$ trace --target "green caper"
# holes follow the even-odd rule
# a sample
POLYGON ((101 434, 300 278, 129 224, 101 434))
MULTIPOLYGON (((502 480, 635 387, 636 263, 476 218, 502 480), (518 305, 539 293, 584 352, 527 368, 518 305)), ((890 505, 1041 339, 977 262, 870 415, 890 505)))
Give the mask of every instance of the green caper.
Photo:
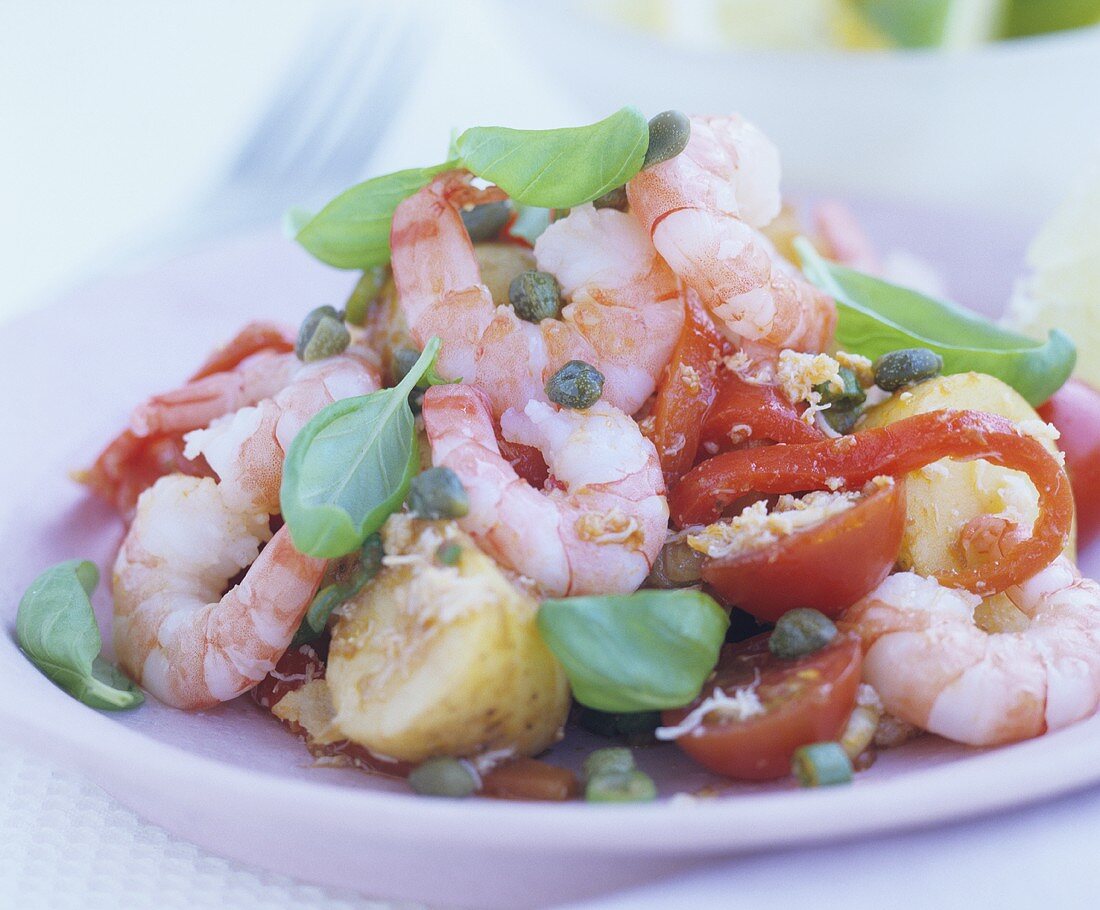
POLYGON ((301 325, 296 344, 296 355, 304 362, 313 362, 342 353, 350 342, 350 335, 343 321, 343 315, 330 306, 323 306, 315 309, 306 316, 301 325))
POLYGON ((586 778, 590 779, 608 773, 624 773, 634 770, 635 764, 633 752, 629 748, 619 747, 612 747, 599 749, 589 754, 583 764, 583 770, 586 778))
POLYGON ((425 795, 454 798, 463 798, 475 794, 480 788, 480 782, 476 773, 468 762, 448 757, 428 759, 413 769, 408 778, 409 784, 415 792, 425 795))
POLYGON ((534 270, 525 270, 511 281, 508 293, 509 300, 519 317, 529 322, 538 323, 545 318, 558 318, 561 313, 561 288, 556 278, 550 273, 534 270))
POLYGON ((674 539, 665 543, 655 560, 646 582, 647 586, 668 589, 677 588, 699 583, 701 579, 701 568, 706 559, 705 555, 691 548, 685 539, 674 539))
POLYGON ((605 737, 625 737, 628 742, 647 742, 652 740, 652 733, 662 723, 659 712, 612 713, 582 706, 578 710, 576 716, 577 723, 587 731, 605 737))
POLYGON ((386 265, 365 270, 348 299, 345 306, 345 320, 350 324, 358 326, 363 325, 366 319, 367 310, 378 300, 390 274, 390 270, 386 265))
POLYGON ((413 348, 405 347, 400 347, 393 350, 391 357, 391 378, 394 385, 398 384, 415 364, 420 356, 420 352, 413 348))
POLYGON ((589 779, 586 785, 585 794, 586 800, 590 802, 644 802, 656 799, 657 791, 654 781, 646 774, 637 770, 622 772, 609 772, 600 774, 589 779))
POLYGON ((685 149, 690 138, 690 119, 682 112, 675 110, 669 110, 658 114, 649 121, 649 143, 642 166, 644 169, 676 157, 685 149))
POLYGON ((419 517, 430 520, 458 518, 467 515, 469 508, 469 503, 466 491, 455 472, 446 467, 431 467, 412 479, 406 501, 411 511, 419 517))
POLYGON ((573 360, 568 362, 549 378, 545 388, 549 400, 563 407, 574 409, 586 409, 595 404, 601 396, 605 377, 592 366, 580 360, 573 360))
POLYGON ((592 201, 596 209, 608 208, 615 209, 621 211, 625 211, 628 206, 628 199, 625 185, 621 185, 611 190, 592 201))
POLYGON ((452 542, 447 542, 440 545, 436 551, 436 558, 442 565, 453 566, 459 562, 463 550, 459 544, 452 542))
POLYGON ((943 368, 943 359, 937 353, 925 348, 912 348, 893 351, 882 355, 874 364, 873 369, 876 385, 886 391, 895 391, 907 385, 924 381, 933 378, 941 373, 943 368))
POLYGON ((830 410, 841 411, 851 411, 866 402, 866 394, 860 385, 858 379, 852 370, 846 367, 840 367, 838 371, 841 381, 841 388, 837 388, 833 383, 828 382, 815 386, 814 390, 820 394, 822 403, 831 405, 830 410))
POLYGON ((506 226, 514 208, 508 199, 480 205, 461 211, 461 217, 472 242, 479 242, 494 240, 506 226))
POLYGON ((830 642, 837 635, 837 628, 828 617, 816 610, 805 608, 796 608, 785 613, 780 617, 768 641, 768 647, 772 654, 782 659, 794 659, 818 651, 830 642))

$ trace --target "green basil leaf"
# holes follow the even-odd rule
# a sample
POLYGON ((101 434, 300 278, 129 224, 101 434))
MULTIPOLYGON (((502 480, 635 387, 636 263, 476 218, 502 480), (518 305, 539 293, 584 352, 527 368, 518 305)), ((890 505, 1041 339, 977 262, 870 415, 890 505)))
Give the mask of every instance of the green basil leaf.
POLYGON ((475 174, 501 187, 516 203, 551 208, 566 208, 590 201, 623 184, 640 170, 649 142, 648 122, 636 108, 625 107, 613 115, 588 126, 547 130, 519 130, 501 127, 472 127, 461 134, 456 145, 462 164, 475 174))
POLYGON ((441 345, 439 338, 430 339, 419 359, 396 387, 332 403, 313 417, 294 439, 287 454, 280 496, 282 512, 296 549, 317 558, 336 558, 359 548, 401 504, 419 464, 413 416, 407 398, 422 376, 431 370, 441 345))
POLYGON ((685 705, 697 696, 717 661, 730 620, 712 597, 694 589, 644 590, 628 595, 584 596, 544 601, 536 618, 541 635, 564 668, 576 699, 584 706, 607 712, 636 712, 668 709, 685 705))
POLYGON ((1002 31, 1005 37, 1017 37, 1083 27, 1100 23, 1100 0, 1008 0, 1002 31))
MULTIPOLYGON (((325 263, 340 268, 366 269, 385 264, 390 260, 390 230, 393 213, 399 203, 422 188, 438 173, 457 166, 457 162, 451 161, 439 165, 405 170, 373 178, 349 188, 330 202, 318 213, 297 229, 295 239, 311 254, 325 263)), ((292 210, 287 223, 296 227, 302 218, 301 210, 292 210)))
POLYGON ((975 371, 995 376, 1016 390, 1035 407, 1049 399, 1069 377, 1077 360, 1074 343, 1062 331, 1052 331, 1046 342, 1039 342, 1003 328, 954 304, 940 301, 824 260, 803 237, 794 241, 807 279, 838 302, 837 343, 841 350, 874 358, 893 350, 915 347, 929 348, 943 357, 945 374, 975 371))
POLYGON ((32 663, 59 687, 89 706, 110 711, 136 707, 144 701, 142 693, 126 676, 99 656, 102 643, 90 599, 99 579, 97 567, 89 561, 71 560, 48 569, 33 582, 22 598, 17 612, 16 631, 20 646, 32 663))
MULTIPOLYGON (((332 576, 337 579, 322 587, 311 602, 292 643, 296 645, 314 641, 324 632, 333 611, 344 603, 356 596, 368 582, 376 576, 382 567, 383 548, 380 536, 376 533, 370 535, 363 544, 353 567, 340 569, 332 576)), ((331 574, 334 566, 339 567, 340 563, 333 563, 328 567, 331 574)))

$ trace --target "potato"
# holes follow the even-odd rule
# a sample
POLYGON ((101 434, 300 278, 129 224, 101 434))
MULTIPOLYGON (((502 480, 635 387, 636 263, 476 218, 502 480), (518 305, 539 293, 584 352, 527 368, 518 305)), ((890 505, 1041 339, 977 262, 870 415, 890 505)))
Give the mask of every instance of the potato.
MULTIPOLYGON (((907 518, 899 559, 900 567, 925 576, 965 568, 957 544, 961 530, 973 517, 989 514, 1003 514, 1029 530, 1038 514, 1038 493, 1025 473, 996 467, 983 460, 960 462, 943 459, 906 476, 907 518)), ((943 408, 965 409, 991 412, 1018 422, 1041 419, 1015 390, 994 377, 976 372, 935 378, 893 395, 888 400, 870 410, 861 429, 888 425, 907 417, 943 408)), ((1019 627, 1024 617, 1002 596, 987 599, 976 611, 980 624, 992 631, 1005 631, 1019 627)), ((1073 533, 1065 551, 1072 559, 1075 551, 1073 533)), ((1046 447, 1056 453, 1056 444, 1044 439, 1046 447)))
POLYGON ((535 260, 532 252, 525 247, 512 243, 485 242, 474 245, 481 271, 482 281, 489 289, 496 304, 500 305, 509 304, 508 290, 512 280, 523 271, 536 268, 535 260))
POLYGON ((345 736, 378 754, 412 762, 443 755, 463 757, 501 749, 524 756, 537 754, 558 739, 570 704, 569 689, 561 667, 540 637, 535 622, 537 601, 511 583, 453 522, 427 522, 396 514, 383 529, 387 565, 376 579, 340 611, 332 636, 327 673, 336 725, 345 736), (441 544, 459 548, 455 565, 446 565, 436 557, 441 544))

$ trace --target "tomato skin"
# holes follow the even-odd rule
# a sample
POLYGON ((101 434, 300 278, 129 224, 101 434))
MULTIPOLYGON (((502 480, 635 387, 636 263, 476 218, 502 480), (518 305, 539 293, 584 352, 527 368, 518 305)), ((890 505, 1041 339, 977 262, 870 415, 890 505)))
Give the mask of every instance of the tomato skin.
POLYGON ((777 386, 765 383, 751 383, 731 371, 725 371, 719 376, 717 393, 702 425, 702 440, 713 453, 728 450, 733 445, 730 434, 734 427, 742 426, 751 428, 747 440, 754 442, 789 443, 813 442, 824 438, 824 434, 813 425, 801 419, 806 406, 792 404, 777 386))
POLYGON ((724 648, 714 675, 693 705, 663 713, 663 723, 669 727, 678 723, 717 686, 727 691, 752 685, 766 712, 743 720, 725 719, 702 725, 675 740, 678 746, 695 761, 717 774, 741 780, 772 780, 790 775, 792 754, 799 746, 838 739, 854 706, 861 673, 862 653, 859 638, 849 633, 839 633, 834 640, 817 652, 794 660, 781 660, 768 652, 767 634, 724 648))
POLYGON ((1066 454, 1066 466, 1076 501, 1079 545, 1084 547, 1096 539, 1100 529, 1100 392, 1080 380, 1070 379, 1048 402, 1037 409, 1043 420, 1053 424, 1062 433, 1057 445, 1066 454))
POLYGON ((897 482, 873 492, 850 508, 818 524, 747 552, 708 560, 702 567, 702 578, 722 600, 749 613, 762 622, 774 623, 786 612, 797 607, 812 607, 833 619, 884 581, 896 562, 905 526, 904 484, 897 482))

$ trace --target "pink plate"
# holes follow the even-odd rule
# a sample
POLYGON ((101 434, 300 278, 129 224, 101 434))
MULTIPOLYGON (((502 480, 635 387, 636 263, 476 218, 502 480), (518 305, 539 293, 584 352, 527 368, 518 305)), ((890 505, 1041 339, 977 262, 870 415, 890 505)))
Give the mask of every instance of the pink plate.
MULTIPOLYGON (((265 235, 234 241, 89 288, 4 329, 0 387, 8 389, 4 441, 0 454, 5 489, 0 530, 0 667, 10 695, 0 702, 4 731, 75 767, 150 821, 213 851, 314 882, 355 888, 371 894, 466 906, 530 906, 586 896, 664 875, 710 856, 858 836, 951 820, 1043 799, 1100 780, 1100 718, 1031 742, 989 751, 966 749, 930 736, 887 754, 848 788, 803 792, 788 784, 726 787, 721 798, 622 807, 435 800, 410 796, 403 784, 353 771, 313 767, 301 744, 246 699, 193 716, 148 701, 140 710, 119 714, 98 713, 67 697, 24 660, 12 639, 16 606, 26 585, 49 563, 82 555, 108 568, 122 528, 109 510, 84 494, 65 474, 86 464, 124 422, 130 405, 186 376, 213 345, 251 317, 278 317, 293 322, 315 305, 340 302, 353 278, 319 266, 282 238, 265 235)), ((869 208, 864 214, 880 237, 929 255, 944 266, 958 296, 987 309, 1006 295, 1026 234, 942 214, 930 219, 869 208)), ((657 778, 663 794, 695 790, 714 781, 669 747, 641 751, 638 763, 657 778)), ((555 749, 554 760, 576 764, 595 741, 573 735, 555 749)), ((105 629, 110 606, 102 588, 95 603, 105 629)), ((1100 554, 1092 550, 1085 568, 1100 569, 1100 554)))

